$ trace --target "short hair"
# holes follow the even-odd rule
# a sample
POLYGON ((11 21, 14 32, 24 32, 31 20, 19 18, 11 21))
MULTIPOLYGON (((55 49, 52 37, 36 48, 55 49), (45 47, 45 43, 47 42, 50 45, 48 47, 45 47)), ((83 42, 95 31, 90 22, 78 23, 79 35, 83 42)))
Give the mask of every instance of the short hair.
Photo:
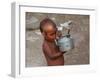
POLYGON ((57 25, 53 22, 54 21, 49 18, 46 18, 44 19, 40 22, 40 28, 41 34, 43 32, 43 28, 46 24, 50 24, 56 29, 57 29, 56 26, 57 25))

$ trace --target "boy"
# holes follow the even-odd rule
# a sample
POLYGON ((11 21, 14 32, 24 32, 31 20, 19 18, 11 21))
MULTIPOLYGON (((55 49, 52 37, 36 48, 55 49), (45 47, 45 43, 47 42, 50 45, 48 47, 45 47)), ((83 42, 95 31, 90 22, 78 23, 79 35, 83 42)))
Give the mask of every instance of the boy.
POLYGON ((40 30, 44 38, 43 44, 42 47, 43 52, 47 61, 48 66, 65 65, 64 64, 64 58, 63 53, 58 49, 60 48, 56 45, 55 40, 57 36, 58 38, 57 33, 57 29, 56 25, 51 19, 47 18, 46 18, 40 22, 40 30))

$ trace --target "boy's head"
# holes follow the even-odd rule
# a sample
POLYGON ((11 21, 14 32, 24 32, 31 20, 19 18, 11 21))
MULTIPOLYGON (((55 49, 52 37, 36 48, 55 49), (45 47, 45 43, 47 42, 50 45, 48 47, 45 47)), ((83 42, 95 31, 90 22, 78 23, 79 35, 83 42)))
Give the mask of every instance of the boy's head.
POLYGON ((40 22, 40 30, 46 40, 50 41, 54 41, 56 38, 56 34, 57 30, 56 25, 51 19, 47 18, 46 18, 40 22))

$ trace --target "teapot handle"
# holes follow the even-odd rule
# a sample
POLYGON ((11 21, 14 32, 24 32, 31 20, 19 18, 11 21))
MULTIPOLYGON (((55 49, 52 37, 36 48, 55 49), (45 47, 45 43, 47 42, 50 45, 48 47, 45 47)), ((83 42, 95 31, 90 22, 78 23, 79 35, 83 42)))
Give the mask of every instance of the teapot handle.
POLYGON ((70 34, 70 29, 68 29, 68 34, 70 34))

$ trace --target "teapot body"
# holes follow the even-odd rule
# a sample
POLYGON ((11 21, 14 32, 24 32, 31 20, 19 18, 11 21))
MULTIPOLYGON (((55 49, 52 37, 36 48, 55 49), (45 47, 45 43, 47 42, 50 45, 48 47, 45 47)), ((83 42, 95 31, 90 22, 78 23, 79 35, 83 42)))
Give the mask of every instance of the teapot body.
POLYGON ((70 50, 74 48, 74 45, 72 37, 62 36, 64 37, 59 38, 57 41, 57 45, 58 45, 61 52, 64 52, 70 50))

